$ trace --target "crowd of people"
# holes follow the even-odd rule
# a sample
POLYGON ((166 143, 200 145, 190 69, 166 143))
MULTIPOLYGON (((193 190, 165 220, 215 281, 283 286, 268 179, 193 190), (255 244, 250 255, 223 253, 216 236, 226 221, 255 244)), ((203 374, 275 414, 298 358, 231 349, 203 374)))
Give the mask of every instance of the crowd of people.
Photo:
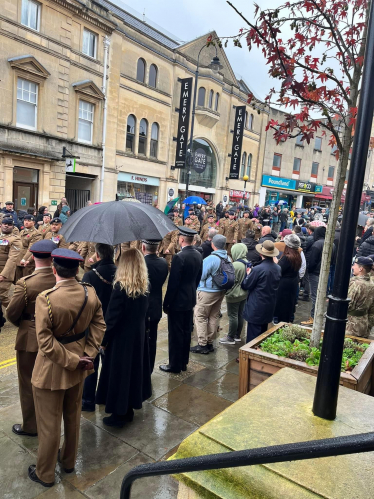
MULTIPOLYGON (((178 374, 188 369, 190 354, 214 354, 219 334, 222 302, 226 299, 229 327, 219 339, 219 344, 231 346, 243 341, 243 326, 247 321, 245 341, 250 342, 267 330, 269 323, 294 322, 298 300, 312 301, 310 319, 304 324, 312 325, 314 313, 328 213, 281 209, 277 207, 255 208, 212 206, 187 208, 182 215, 177 207, 171 215, 176 227, 161 240, 147 239, 122 243, 114 246, 88 241, 67 242, 60 233, 66 200, 61 200, 58 216, 50 217, 43 206, 39 219, 32 214, 24 215, 21 226, 12 203, 7 203, 1 222, 0 249, 0 295, 6 318, 18 327, 15 347, 23 423, 14 424, 12 430, 16 435, 39 436, 37 463, 29 467, 29 478, 48 488, 53 485, 57 459, 66 473, 74 472, 81 411, 94 411, 97 405, 103 405, 107 414, 103 419, 104 425, 122 428, 133 420, 134 414, 152 394, 151 375, 155 366, 158 326, 164 311, 168 325, 169 362, 158 367, 164 372, 178 374), (62 417, 64 421, 64 445, 59 449, 62 417), (191 347, 192 330, 196 333, 197 343, 191 347), (14 283, 14 292, 10 297, 10 287, 14 283)), ((348 334, 367 337, 374 321, 373 246, 374 219, 368 218, 362 237, 357 240, 358 249, 349 290, 348 334)), ((341 227, 337 222, 327 294, 332 288, 341 227)))

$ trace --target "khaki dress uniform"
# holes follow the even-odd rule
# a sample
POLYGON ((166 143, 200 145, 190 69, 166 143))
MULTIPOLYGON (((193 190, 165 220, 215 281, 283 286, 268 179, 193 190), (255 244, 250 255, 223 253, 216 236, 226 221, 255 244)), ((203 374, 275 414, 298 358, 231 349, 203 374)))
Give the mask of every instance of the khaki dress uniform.
POLYGON ((200 232, 200 222, 196 217, 196 219, 191 221, 191 223, 189 227, 194 230, 199 234, 200 232))
POLYGON ((247 231, 248 230, 252 230, 253 226, 253 222, 248 218, 243 218, 245 217, 238 219, 238 242, 239 242, 244 238, 247 231))
POLYGON ((16 273, 15 282, 16 282, 22 277, 32 274, 35 269, 35 264, 33 259, 32 254, 29 250, 34 243, 42 239, 42 234, 34 227, 27 229, 23 229, 20 233, 21 245, 21 249, 17 261, 16 273), (30 263, 25 267, 20 265, 21 259, 30 263))
POLYGON ((12 234, 17 236, 21 233, 20 232, 18 228, 14 226, 12 233, 12 234))
POLYGON ((126 251, 130 249, 130 242, 126 242, 124 243, 118 244, 115 249, 114 258, 114 262, 116 266, 118 266, 121 260, 124 258, 126 251))
POLYGON ((31 378, 34 365, 38 350, 38 346, 35 329, 35 304, 38 294, 53 287, 56 283, 56 279, 50 266, 49 267, 36 269, 33 274, 22 278, 16 283, 13 296, 7 309, 6 313, 8 320, 18 327, 15 346, 17 362, 20 400, 23 419, 22 430, 32 434, 37 434, 37 429, 35 411, 31 382, 31 378))
POLYGON ((9 303, 10 299, 8 295, 11 285, 15 279, 16 267, 22 245, 20 237, 12 234, 6 234, 0 233, 0 275, 4 277, 4 281, 0 281, 0 297, 1 303, 5 308, 9 303))
POLYGON ((209 216, 213 216, 214 218, 214 223, 218 222, 217 221, 217 218, 215 213, 212 211, 209 212, 204 215, 203 222, 203 224, 206 224, 208 222, 208 218, 209 216))
POLYGON ((178 241, 178 236, 179 230, 174 230, 165 235, 159 246, 158 250, 159 252, 159 256, 165 258, 168 264, 169 270, 170 272, 171 263, 174 255, 177 251, 178 241), (167 249, 170 253, 165 253, 167 249))
POLYGON ((208 233, 211 228, 214 229, 216 228, 214 224, 212 225, 208 223, 206 223, 202 228, 201 233, 200 235, 203 242, 207 240, 208 236, 208 233))
POLYGON ((370 279, 370 275, 365 275, 361 276, 353 276, 349 282, 348 297, 350 300, 348 310, 348 319, 346 327, 346 334, 354 336, 368 338, 372 327, 374 326, 374 285, 370 279))
POLYGON ((73 242, 69 243, 69 245, 68 249, 73 251, 77 252, 78 248, 80 244, 80 241, 76 241, 78 242, 73 242))
POLYGON ((253 227, 255 234, 254 240, 259 240, 261 237, 263 225, 259 223, 255 223, 253 227))
POLYGON ((238 241, 238 231, 239 229, 238 222, 234 220, 229 220, 224 226, 223 234, 226 238, 226 248, 229 255, 231 256, 231 249, 234 243, 233 241, 239 242, 238 241))
POLYGON ((38 231, 42 233, 44 239, 46 235, 51 229, 50 230, 51 224, 49 223, 47 224, 43 224, 39 226, 38 231))
POLYGON ((56 245, 56 250, 57 248, 61 249, 65 248, 68 249, 69 247, 69 243, 65 240, 64 236, 60 235, 57 231, 57 233, 52 233, 54 232, 50 231, 48 232, 47 232, 44 238, 45 239, 49 239, 53 241, 56 245))
POLYGON ((83 266, 84 272, 89 272, 91 269, 91 267, 92 263, 88 261, 91 257, 93 259, 93 263, 97 262, 96 261, 96 254, 95 249, 96 243, 92 242, 82 242, 80 246, 79 247, 80 251, 79 252, 82 257, 84 260, 83 266))
POLYGON ((221 235, 223 235, 224 231, 224 228, 226 224, 227 224, 229 219, 224 217, 223 217, 219 220, 218 225, 218 230, 221 235))
POLYGON ((53 288, 40 294, 37 298, 35 311, 37 340, 39 348, 32 375, 32 379, 39 443, 36 470, 37 477, 48 484, 55 480, 55 470, 60 442, 61 428, 61 419, 64 418, 64 441, 60 456, 62 467, 71 470, 75 465, 79 436, 82 396, 84 378, 93 371, 84 371, 77 368, 80 358, 86 354, 91 357, 96 357, 106 328, 100 302, 93 287, 85 283, 88 294, 87 302, 73 330, 69 331, 80 311, 85 299, 84 287, 73 278, 56 283, 53 288), (88 329, 88 333, 79 340, 68 342, 67 337, 80 335, 88 329))

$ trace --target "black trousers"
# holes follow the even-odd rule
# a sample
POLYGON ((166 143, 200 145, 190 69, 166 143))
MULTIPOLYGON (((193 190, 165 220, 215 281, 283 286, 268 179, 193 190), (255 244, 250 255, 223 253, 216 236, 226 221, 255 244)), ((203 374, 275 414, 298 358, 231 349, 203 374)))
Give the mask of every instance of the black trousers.
POLYGON ((100 360, 100 353, 94 358, 94 368, 95 372, 91 374, 85 379, 84 384, 82 400, 82 404, 89 405, 95 407, 95 400, 97 383, 99 366, 100 360))
POLYGON ((264 324, 258 324, 248 323, 247 326, 247 340, 246 338, 247 343, 251 341, 263 333, 268 329, 268 323, 264 324))
POLYGON ((169 310, 168 317, 168 323, 169 355, 169 364, 173 370, 180 371, 188 364, 191 339, 191 335, 193 327, 193 310, 183 311, 179 311, 169 310))
POLYGON ((146 321, 146 333, 148 337, 149 345, 149 352, 150 370, 151 374, 153 371, 155 362, 157 346, 157 336, 159 320, 155 321, 152 321, 147 318, 146 321))

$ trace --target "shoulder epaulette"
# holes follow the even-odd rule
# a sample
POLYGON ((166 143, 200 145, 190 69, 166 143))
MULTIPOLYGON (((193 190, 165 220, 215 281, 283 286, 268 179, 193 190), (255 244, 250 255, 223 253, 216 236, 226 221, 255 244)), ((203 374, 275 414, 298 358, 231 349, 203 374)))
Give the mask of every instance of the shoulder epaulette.
POLYGON ((84 282, 79 282, 79 284, 81 284, 83 286, 89 287, 93 287, 92 284, 84 282))
POLYGON ((48 308, 48 312, 51 323, 51 326, 53 326, 53 318, 51 304, 49 298, 49 294, 58 288, 55 287, 48 290, 46 290, 40 293, 39 295, 46 297, 47 304, 48 308))
POLYGON ((58 288, 54 287, 52 288, 51 288, 47 290, 45 290, 40 293, 39 292, 39 296, 46 296, 50 293, 56 290, 58 288))

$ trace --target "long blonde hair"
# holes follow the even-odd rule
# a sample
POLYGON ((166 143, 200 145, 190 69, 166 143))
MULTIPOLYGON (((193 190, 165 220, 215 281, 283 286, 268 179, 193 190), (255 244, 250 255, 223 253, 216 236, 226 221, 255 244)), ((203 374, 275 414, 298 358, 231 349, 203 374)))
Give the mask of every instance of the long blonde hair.
POLYGON ((134 248, 126 250, 125 257, 121 259, 115 275, 113 286, 118 283, 121 289, 125 291, 130 298, 136 298, 142 295, 146 295, 148 291, 148 272, 144 257, 140 251, 134 248))

